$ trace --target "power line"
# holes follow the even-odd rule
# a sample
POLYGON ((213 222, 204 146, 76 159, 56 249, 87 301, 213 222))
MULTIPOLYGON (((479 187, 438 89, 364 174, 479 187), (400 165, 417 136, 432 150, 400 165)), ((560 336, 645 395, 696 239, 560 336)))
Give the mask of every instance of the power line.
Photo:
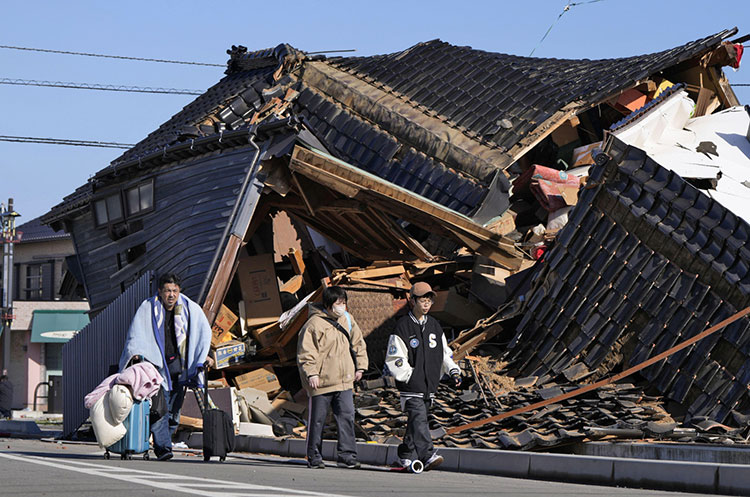
POLYGON ((54 87, 80 89, 109 91, 164 94, 195 95, 203 95, 204 91, 185 89, 147 87, 116 85, 110 85, 90 83, 58 82, 34 80, 27 80, 7 78, 0 78, 0 84, 27 86, 54 87))
POLYGON ((596 3, 604 0, 587 0, 589 1, 577 2, 570 2, 564 7, 562 12, 560 13, 558 17, 547 30, 535 48, 531 52, 529 56, 532 56, 537 48, 541 45, 551 31, 554 26, 566 12, 568 12, 572 7, 587 4, 596 3))
POLYGON ((83 140, 62 139, 19 136, 0 135, 0 141, 24 143, 34 143, 60 145, 79 146, 109 148, 128 149, 132 148, 135 144, 130 144, 114 142, 107 142, 83 140))
POLYGON ((55 50, 13 46, 0 45, 0 48, 5 49, 61 54, 106 58, 141 61, 152 62, 191 65, 218 67, 225 67, 225 64, 220 64, 197 62, 147 58, 99 54, 82 52, 78 52, 55 50))

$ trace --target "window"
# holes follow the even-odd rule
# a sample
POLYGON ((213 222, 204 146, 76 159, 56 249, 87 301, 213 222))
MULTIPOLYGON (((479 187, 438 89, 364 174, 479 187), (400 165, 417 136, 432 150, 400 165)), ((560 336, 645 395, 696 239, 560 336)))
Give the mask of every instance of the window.
POLYGON ((127 190, 126 195, 128 210, 128 215, 135 215, 144 212, 149 211, 153 209, 153 181, 147 181, 127 190))
POLYGON ((43 272, 41 264, 26 265, 25 285, 24 294, 26 300, 41 300, 43 291, 43 272))
POLYGON ((95 201, 94 204, 94 212, 96 225, 99 226, 118 221, 123 220, 123 213, 121 195, 118 193, 95 201))
POLYGON ((65 343, 45 343, 45 364, 48 374, 61 374, 62 370, 62 350, 65 343))

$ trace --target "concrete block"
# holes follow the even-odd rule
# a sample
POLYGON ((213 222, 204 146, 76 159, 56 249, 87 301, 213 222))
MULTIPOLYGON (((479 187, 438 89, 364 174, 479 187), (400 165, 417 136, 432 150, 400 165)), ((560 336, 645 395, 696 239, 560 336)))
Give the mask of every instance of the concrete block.
POLYGON ((323 440, 322 445, 322 456, 324 460, 336 461, 337 451, 336 449, 337 445, 337 441, 329 440, 323 440))
POLYGON ((715 493, 717 477, 718 465, 711 463, 701 463, 645 460, 646 459, 625 459, 621 460, 614 460, 614 471, 613 484, 620 486, 637 487, 655 489, 663 489, 673 491, 715 493))
POLYGON ((463 449, 453 448, 439 448, 438 453, 444 458, 444 462, 437 468, 438 470, 449 471, 459 471, 460 461, 460 455, 463 449))
POLYGON ((256 451, 261 453, 274 454, 282 456, 289 456, 289 440, 283 439, 259 437, 253 437, 257 442, 256 451))
POLYGON ((460 453, 459 466, 459 471, 470 473, 488 474, 511 477, 527 478, 529 475, 530 458, 532 454, 523 452, 477 449, 459 449, 460 453))
POLYGON ((14 435, 41 435, 42 431, 36 423, 35 421, 27 420, 0 420, 0 433, 6 433, 14 435))
POLYGON ((529 477, 537 479, 557 481, 567 481, 594 484, 611 484, 613 472, 614 459, 608 458, 593 457, 559 454, 536 454, 530 454, 529 469, 529 477))
POLYGON ((252 449, 251 444, 251 440, 256 437, 245 436, 243 435, 237 435, 235 438, 235 452, 257 452, 252 449))
POLYGON ((307 441, 304 439, 289 439, 289 457, 297 457, 306 458, 307 441))
POLYGON ((392 465, 398 461, 398 453, 397 451, 398 445, 387 445, 387 452, 385 461, 385 465, 392 465))
POLYGON ((750 478, 748 478, 748 466, 736 464, 726 464, 718 466, 718 482, 716 492, 720 494, 739 495, 750 495, 750 478))
MULTIPOLYGON (((190 432, 185 442, 189 448, 194 449, 202 449, 203 444, 202 440, 203 440, 202 432, 190 432)), ((240 440, 235 440, 238 442, 240 440)))
POLYGON ((386 445, 374 443, 358 443, 357 446, 358 460, 363 463, 380 466, 384 466, 388 465, 388 446, 386 445))

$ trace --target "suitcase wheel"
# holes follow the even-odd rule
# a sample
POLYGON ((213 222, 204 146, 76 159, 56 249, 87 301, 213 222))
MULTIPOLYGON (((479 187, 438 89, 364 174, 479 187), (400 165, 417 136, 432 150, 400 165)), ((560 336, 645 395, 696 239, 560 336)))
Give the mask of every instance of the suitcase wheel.
POLYGON ((104 455, 104 459, 109 460, 110 458, 110 452, 108 451, 106 451, 104 455))
POLYGON ((149 460, 150 458, 148 451, 147 453, 146 451, 143 455, 143 459, 145 460, 149 460))

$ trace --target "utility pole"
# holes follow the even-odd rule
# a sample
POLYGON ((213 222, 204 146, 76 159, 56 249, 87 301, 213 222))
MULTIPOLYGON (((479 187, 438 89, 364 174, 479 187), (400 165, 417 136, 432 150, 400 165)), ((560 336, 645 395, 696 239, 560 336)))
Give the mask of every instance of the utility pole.
POLYGON ((11 339, 11 325, 14 318, 13 307, 13 244, 20 241, 20 234, 16 233, 15 219, 20 215, 13 210, 13 199, 9 198, 7 207, 0 202, 0 242, 3 248, 2 271, 2 300, 0 310, 0 330, 3 336, 3 367, 2 372, 7 375, 10 365, 11 339))

